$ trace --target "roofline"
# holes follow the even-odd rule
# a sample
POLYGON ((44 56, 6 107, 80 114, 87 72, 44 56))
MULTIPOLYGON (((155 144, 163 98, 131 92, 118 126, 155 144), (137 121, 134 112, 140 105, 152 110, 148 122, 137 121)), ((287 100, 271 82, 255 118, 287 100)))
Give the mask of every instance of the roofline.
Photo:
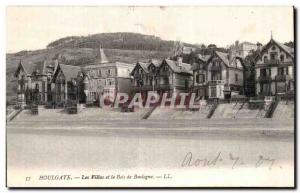
POLYGON ((133 73, 137 67, 138 66, 140 66, 143 71, 147 74, 150 72, 147 72, 141 67, 140 62, 137 62, 134 67, 130 73, 130 75, 133 75, 133 73))
POLYGON ((288 52, 283 48, 282 47, 279 43, 280 42, 278 42, 273 39, 271 39, 268 43, 264 45, 262 50, 261 50, 254 60, 255 60, 255 65, 257 62, 259 57, 260 58, 261 57, 263 52, 265 52, 265 50, 267 46, 268 45, 273 42, 282 49, 285 53, 289 54, 293 59, 295 57, 290 53, 288 52))

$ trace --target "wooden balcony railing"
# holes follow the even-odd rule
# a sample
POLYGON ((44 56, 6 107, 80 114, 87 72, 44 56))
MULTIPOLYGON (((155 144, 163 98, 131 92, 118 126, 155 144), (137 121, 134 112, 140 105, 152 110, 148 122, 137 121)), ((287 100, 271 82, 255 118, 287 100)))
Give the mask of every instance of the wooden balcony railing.
POLYGON ((271 82, 272 80, 272 78, 271 77, 267 75, 268 76, 259 76, 258 79, 259 82, 271 82))
POLYGON ((208 81, 208 83, 210 86, 219 85, 225 84, 225 81, 223 80, 210 80, 212 81, 208 81))
POLYGON ((288 75, 276 75, 275 78, 276 81, 279 82, 285 82, 291 80, 291 77, 288 75))

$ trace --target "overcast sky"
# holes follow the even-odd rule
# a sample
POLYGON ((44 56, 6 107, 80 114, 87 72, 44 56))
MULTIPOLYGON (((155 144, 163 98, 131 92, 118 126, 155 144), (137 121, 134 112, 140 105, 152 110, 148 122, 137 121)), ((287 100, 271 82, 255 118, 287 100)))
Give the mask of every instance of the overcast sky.
POLYGON ((235 42, 234 40, 266 43, 270 38, 271 30, 275 40, 282 42, 293 41, 293 7, 7 7, 7 52, 16 52, 22 50, 26 50, 43 49, 50 42, 66 36, 78 36, 98 33, 113 32, 134 32, 158 36, 166 40, 179 40, 184 42, 193 43, 215 44, 219 46, 226 46, 235 42))

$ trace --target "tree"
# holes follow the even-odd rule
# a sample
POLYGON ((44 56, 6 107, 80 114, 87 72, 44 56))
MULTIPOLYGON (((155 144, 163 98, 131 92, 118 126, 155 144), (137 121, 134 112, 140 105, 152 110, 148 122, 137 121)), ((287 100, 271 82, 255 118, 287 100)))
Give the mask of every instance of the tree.
POLYGON ((292 41, 288 41, 290 42, 286 42, 283 44, 292 48, 294 48, 294 42, 292 41))

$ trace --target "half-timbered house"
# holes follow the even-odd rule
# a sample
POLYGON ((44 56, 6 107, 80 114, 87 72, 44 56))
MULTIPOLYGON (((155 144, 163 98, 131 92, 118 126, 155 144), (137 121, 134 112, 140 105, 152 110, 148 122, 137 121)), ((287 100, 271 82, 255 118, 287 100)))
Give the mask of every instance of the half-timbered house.
POLYGON ((217 51, 214 51, 207 63, 207 68, 208 90, 208 97, 211 98, 226 99, 231 98, 232 95, 236 95, 243 94, 244 78, 244 68, 242 59, 238 57, 234 56, 230 53, 226 53, 217 51))
POLYGON ((294 94, 294 52, 293 48, 291 48, 274 40, 272 37, 271 40, 264 46, 263 46, 259 55, 256 59, 255 70, 256 68, 256 91, 257 95, 262 96, 272 96, 279 95, 294 94))
POLYGON ((164 93, 166 92, 172 94, 185 92, 189 92, 189 89, 192 84, 192 72, 191 65, 186 63, 183 63, 181 57, 178 57, 177 61, 172 60, 168 59, 164 59, 161 64, 158 70, 158 80, 159 82, 157 90, 160 93, 164 93))
POLYGON ((53 85, 51 84, 54 72, 57 65, 57 61, 45 59, 44 61, 36 62, 36 63, 20 61, 18 65, 17 69, 15 73, 15 77, 17 78, 17 85, 18 83, 17 92, 17 101, 18 105, 23 106, 26 104, 36 103, 37 104, 44 104, 48 102, 52 101, 52 93, 53 85))

